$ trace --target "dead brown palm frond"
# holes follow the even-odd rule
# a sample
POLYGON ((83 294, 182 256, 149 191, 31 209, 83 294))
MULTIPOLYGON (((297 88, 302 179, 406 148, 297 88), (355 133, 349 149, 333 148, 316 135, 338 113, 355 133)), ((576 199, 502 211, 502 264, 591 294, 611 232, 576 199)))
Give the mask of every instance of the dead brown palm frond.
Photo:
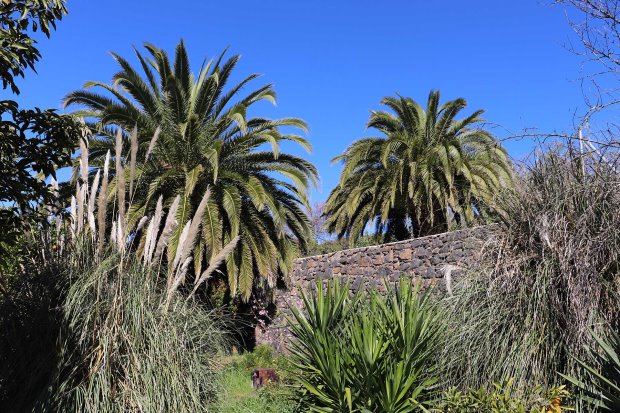
POLYGON ((97 207, 98 211, 97 210, 98 229, 99 227, 98 237, 97 254, 100 256, 104 247, 106 230, 106 213, 107 207, 108 185, 109 166, 110 158, 110 151, 108 150, 105 157, 101 187, 99 194, 97 207))
POLYGON ((138 130, 136 124, 133 129, 131 134, 130 161, 130 169, 129 198, 132 199, 133 197, 133 192, 134 184, 136 169, 136 164, 138 148, 138 130))
POLYGON ((125 219, 125 190, 126 192, 124 169, 122 162, 122 130, 119 126, 117 129, 115 147, 116 174, 117 194, 117 209, 118 213, 117 234, 117 243, 119 247, 124 246, 123 240, 125 235, 124 233, 125 219))

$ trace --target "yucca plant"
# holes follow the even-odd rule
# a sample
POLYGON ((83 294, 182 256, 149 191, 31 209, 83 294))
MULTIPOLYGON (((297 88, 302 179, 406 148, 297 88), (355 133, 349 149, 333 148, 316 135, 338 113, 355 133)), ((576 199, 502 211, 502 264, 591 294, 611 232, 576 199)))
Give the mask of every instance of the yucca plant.
POLYGON ((432 361, 441 329, 437 314, 425 296, 407 280, 402 279, 396 288, 386 284, 387 295, 383 296, 376 291, 361 292, 349 297, 349 286, 334 280, 328 282, 326 288, 318 281, 314 295, 302 294, 305 310, 292 309, 293 318, 289 321, 294 338, 290 346, 293 367, 297 370, 304 406, 311 412, 378 412, 397 413, 425 410, 425 404, 430 399, 436 379, 434 375, 432 361))
POLYGON ((580 359, 577 359, 578 364, 583 368, 583 374, 579 377, 561 375, 565 378, 581 391, 580 398, 593 408, 597 408, 603 411, 616 412, 620 411, 620 336, 616 331, 610 330, 607 338, 603 338, 591 331, 591 334, 596 344, 590 348, 590 353, 594 362, 586 362, 580 359))

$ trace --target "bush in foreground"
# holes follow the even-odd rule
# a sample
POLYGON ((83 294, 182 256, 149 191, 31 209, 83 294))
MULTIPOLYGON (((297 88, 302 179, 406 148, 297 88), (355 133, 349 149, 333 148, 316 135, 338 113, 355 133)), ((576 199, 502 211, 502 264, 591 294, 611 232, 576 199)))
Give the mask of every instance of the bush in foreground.
POLYGON ((302 294, 306 312, 293 308, 294 321, 291 319, 291 330, 294 336, 291 346, 292 364, 296 370, 303 404, 307 411, 324 412, 351 412, 355 411, 392 413, 415 411, 430 399, 437 378, 434 374, 432 359, 436 350, 441 326, 436 312, 425 297, 404 278, 397 287, 387 286, 388 292, 384 298, 375 290, 349 297, 349 285, 342 285, 336 280, 329 281, 326 288, 319 282, 315 295, 302 294))

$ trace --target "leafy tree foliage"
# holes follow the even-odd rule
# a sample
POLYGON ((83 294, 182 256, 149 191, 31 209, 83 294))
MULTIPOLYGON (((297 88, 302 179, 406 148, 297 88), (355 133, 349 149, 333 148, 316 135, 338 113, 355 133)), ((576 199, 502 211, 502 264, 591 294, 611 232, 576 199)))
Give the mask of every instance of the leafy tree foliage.
POLYGON ((15 77, 24 77, 24 71, 29 68, 35 71, 35 63, 42 57, 36 46, 36 41, 31 37, 31 33, 39 30, 49 38, 52 30, 56 28, 56 22, 61 20, 67 12, 65 0, 3 0, 0 4, 0 42, 2 46, 0 50, 0 76, 5 90, 9 86, 15 94, 20 92, 15 82, 15 77))
MULTIPOLYGON (((305 122, 296 118, 270 119, 248 116, 248 112, 260 101, 275 102, 276 94, 271 85, 266 85, 243 95, 241 91, 259 76, 254 73, 232 87, 226 87, 240 56, 225 58, 225 53, 203 65, 196 75, 192 73, 186 48, 181 40, 172 63, 167 53, 151 44, 145 45, 149 58, 136 49, 142 74, 120 55, 112 54, 121 69, 113 77, 113 85, 97 82, 88 82, 83 90, 72 92, 66 98, 66 105, 82 105, 85 109, 78 113, 96 120, 91 126, 96 135, 90 142, 91 162, 99 162, 114 145, 115 125, 129 131, 135 128, 137 135, 134 149, 140 162, 136 166, 135 178, 148 183, 131 195, 134 205, 129 214, 130 224, 134 224, 146 213, 152 210, 161 195, 168 206, 177 195, 182 196, 178 220, 182 223, 197 208, 205 191, 210 190, 211 196, 203 215, 201 240, 197 244, 194 257, 204 256, 205 260, 196 259, 194 273, 199 274, 204 261, 208 261, 236 236, 241 236, 236 248, 226 261, 226 271, 231 294, 241 293, 246 300, 256 286, 273 286, 279 274, 288 271, 296 248, 304 250, 311 235, 310 223, 304 211, 308 203, 306 192, 309 185, 316 182, 317 170, 308 161, 281 151, 280 145, 284 140, 296 143, 309 150, 311 145, 301 136, 281 132, 282 126, 306 130, 305 122), (103 94, 93 92, 91 88, 98 88, 103 94)), ((129 157, 131 150, 131 140, 125 135, 123 157, 129 157)), ((180 237, 180 227, 175 236, 180 237)))
POLYGON ((483 121, 481 109, 460 120, 455 118, 466 106, 466 101, 461 98, 441 104, 439 91, 430 91, 426 111, 410 97, 386 97, 382 101, 391 111, 373 111, 367 126, 378 131, 385 136, 360 139, 349 146, 344 154, 334 159, 344 164, 339 184, 331 193, 327 202, 328 228, 342 237, 347 236, 353 241, 361 236, 369 223, 375 223, 377 232, 384 233, 387 240, 398 240, 445 231, 451 221, 460 226, 473 223, 478 217, 494 210, 493 198, 499 189, 511 183, 511 165, 505 150, 490 133, 476 126, 483 121))
MULTIPOLYGON (((10 249, 20 232, 19 227, 25 222, 24 217, 34 218, 33 213, 41 203, 52 203, 54 195, 50 187, 45 181, 46 176, 55 176, 55 169, 69 163, 72 150, 80 134, 80 126, 70 117, 60 115, 51 110, 42 110, 37 108, 30 110, 20 109, 17 103, 11 100, 1 100, 0 105, 0 201, 4 206, 0 212, 0 225, 5 229, 0 236, 0 252, 10 249)), ((10 87, 13 93, 20 93, 15 81, 15 77, 24 77, 25 70, 33 68, 41 56, 31 35, 39 30, 49 37, 56 24, 67 12, 64 0, 13 0, 0 2, 0 76, 4 89, 10 87)))

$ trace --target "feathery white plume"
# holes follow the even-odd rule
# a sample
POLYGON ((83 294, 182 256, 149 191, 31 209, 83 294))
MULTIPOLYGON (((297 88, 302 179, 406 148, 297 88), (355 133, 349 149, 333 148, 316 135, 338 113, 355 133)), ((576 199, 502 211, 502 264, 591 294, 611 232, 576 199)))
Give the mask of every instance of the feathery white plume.
POLYGON ((152 259, 157 260, 160 258, 163 251, 167 246, 170 237, 178 224, 176 216, 180 201, 180 196, 178 195, 174 199, 173 203, 169 209, 167 217, 165 222, 164 227, 160 236, 155 249, 155 253, 152 259))
POLYGON ((145 157, 145 161, 147 161, 154 148, 158 138, 161 132, 161 128, 158 126, 149 144, 147 152, 145 157))

